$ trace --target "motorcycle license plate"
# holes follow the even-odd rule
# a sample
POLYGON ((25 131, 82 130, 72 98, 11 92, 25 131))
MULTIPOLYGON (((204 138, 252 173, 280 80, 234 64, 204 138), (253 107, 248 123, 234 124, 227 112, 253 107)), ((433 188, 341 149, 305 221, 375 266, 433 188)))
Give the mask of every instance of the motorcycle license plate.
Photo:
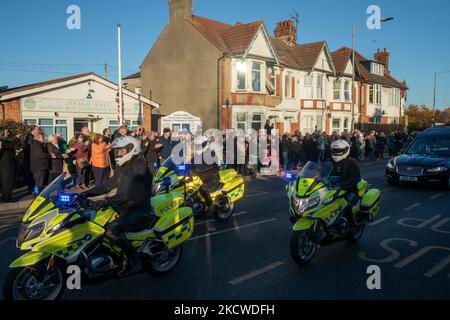
POLYGON ((399 179, 401 181, 413 182, 417 182, 418 180, 418 178, 417 177, 405 176, 400 176, 399 179))

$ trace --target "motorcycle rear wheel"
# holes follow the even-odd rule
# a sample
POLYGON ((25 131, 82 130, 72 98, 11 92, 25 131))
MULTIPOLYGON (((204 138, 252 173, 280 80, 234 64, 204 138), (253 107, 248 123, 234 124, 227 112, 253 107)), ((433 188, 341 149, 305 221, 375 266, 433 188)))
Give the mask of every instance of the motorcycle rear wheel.
POLYGON ((166 252, 162 254, 166 256, 160 255, 156 257, 145 257, 142 261, 142 269, 146 272, 152 275, 157 276, 163 276, 168 274, 172 272, 177 266, 181 262, 182 254, 183 250, 182 245, 180 245, 172 249, 170 249, 166 252))
POLYGON ((229 219, 230 219, 234 212, 235 207, 234 203, 228 202, 227 204, 221 207, 216 208, 214 211, 214 217, 216 221, 223 222, 228 220, 229 219))
POLYGON ((364 233, 365 229, 365 224, 361 224, 358 226, 353 227, 351 232, 349 236, 348 236, 346 240, 351 243, 355 243, 356 242, 361 238, 364 233))
POLYGON ((59 300, 63 293, 65 288, 65 273, 57 266, 53 266, 45 276, 44 280, 41 283, 36 277, 35 271, 30 268, 14 268, 9 270, 4 283, 3 294, 5 300, 59 300))
POLYGON ((311 238, 308 231, 294 231, 291 236, 290 243, 290 253, 292 258, 297 264, 301 265, 305 265, 309 263, 313 258, 317 250, 317 244, 315 240, 311 238))

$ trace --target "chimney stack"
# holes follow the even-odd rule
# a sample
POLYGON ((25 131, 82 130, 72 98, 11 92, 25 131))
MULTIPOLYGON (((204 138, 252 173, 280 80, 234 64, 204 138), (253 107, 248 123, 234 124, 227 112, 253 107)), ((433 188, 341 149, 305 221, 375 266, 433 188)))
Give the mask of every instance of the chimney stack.
POLYGON ((379 49, 377 51, 374 56, 374 60, 381 63, 385 65, 387 73, 388 71, 389 73, 389 55, 390 55, 386 48, 382 51, 379 49))
POLYGON ((193 9, 193 0, 169 0, 170 19, 170 23, 171 22, 181 21, 185 19, 191 20, 192 19, 193 9))
POLYGON ((275 38, 283 40, 290 44, 295 44, 297 41, 297 30, 295 26, 294 25, 293 20, 285 20, 287 21, 278 22, 275 30, 274 31, 275 38))

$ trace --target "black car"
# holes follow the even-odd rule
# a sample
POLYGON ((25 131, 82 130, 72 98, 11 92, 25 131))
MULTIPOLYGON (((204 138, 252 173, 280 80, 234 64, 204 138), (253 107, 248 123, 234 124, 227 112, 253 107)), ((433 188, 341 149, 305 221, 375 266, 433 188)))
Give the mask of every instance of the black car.
POLYGON ((439 126, 428 129, 417 136, 407 148, 404 153, 390 160, 386 167, 386 176, 387 180, 391 185, 395 185, 399 183, 417 183, 441 185, 446 188, 450 188, 450 126, 439 126))

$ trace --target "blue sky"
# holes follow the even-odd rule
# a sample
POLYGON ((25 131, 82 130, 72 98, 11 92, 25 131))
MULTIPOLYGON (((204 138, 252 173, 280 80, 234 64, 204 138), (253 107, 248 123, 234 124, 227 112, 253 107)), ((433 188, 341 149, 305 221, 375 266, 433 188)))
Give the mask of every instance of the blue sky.
MULTIPOLYGON (((117 81, 116 23, 122 23, 123 61, 123 75, 135 72, 168 20, 168 0, 97 0, 93 1, 79 0, 41 0, 37 1, 9 0, 0 0, 0 25, 1 35, 0 60, 0 86, 5 85, 12 87, 83 72, 93 71, 103 76, 103 63, 109 63, 109 78, 117 81), (81 30, 67 30, 66 25, 66 9, 71 3, 81 7, 81 30)), ((326 0, 194 0, 194 14, 231 23, 238 21, 247 22, 262 19, 271 32, 277 22, 289 18, 289 12, 295 9, 300 13, 299 43, 327 40, 332 51, 344 45, 351 47, 351 28, 353 24, 365 25, 367 17, 366 10, 370 4, 380 5, 383 16, 394 16, 395 20, 384 25, 382 30, 371 31, 363 27, 357 32, 357 49, 370 59, 377 48, 387 47, 391 54, 391 71, 398 80, 406 79, 411 89, 409 93, 409 103, 432 105, 433 71, 450 71, 450 24, 447 16, 450 11, 450 0, 348 0, 344 1, 326 0)), ((437 107, 450 106, 450 73, 438 76, 437 107)))

